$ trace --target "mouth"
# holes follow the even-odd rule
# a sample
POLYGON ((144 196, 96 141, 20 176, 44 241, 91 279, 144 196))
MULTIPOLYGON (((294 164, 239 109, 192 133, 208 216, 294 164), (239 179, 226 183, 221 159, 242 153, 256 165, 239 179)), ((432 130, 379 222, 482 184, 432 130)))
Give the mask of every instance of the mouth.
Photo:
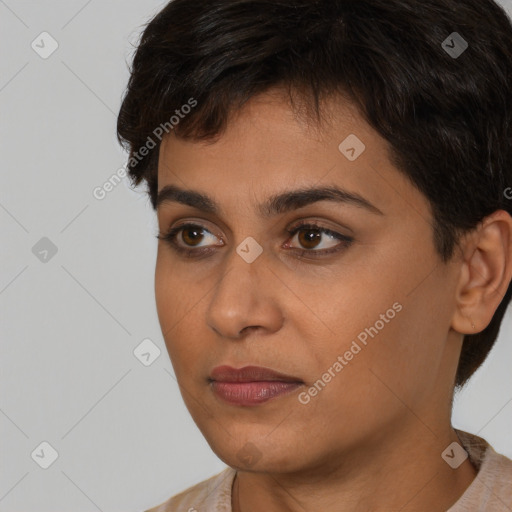
POLYGON ((294 376, 287 375, 264 367, 248 366, 238 369, 227 366, 220 366, 213 369, 208 380, 215 395, 222 400, 232 405, 247 406, 252 406, 264 403, 274 398, 288 394, 304 384, 302 380, 294 376))
POLYGON ((298 382, 303 383, 303 381, 297 377, 284 374, 267 368, 255 366, 248 366, 238 369, 233 368, 229 366, 217 366, 212 371, 209 380, 219 382, 233 382, 242 383, 263 381, 272 382, 298 382))

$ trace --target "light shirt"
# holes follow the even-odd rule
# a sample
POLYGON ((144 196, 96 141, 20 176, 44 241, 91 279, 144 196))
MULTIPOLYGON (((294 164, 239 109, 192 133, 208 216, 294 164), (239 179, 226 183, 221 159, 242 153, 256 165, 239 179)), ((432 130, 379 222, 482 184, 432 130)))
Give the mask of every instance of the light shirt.
MULTIPOLYGON (((478 471, 477 476, 456 503, 445 512, 512 512, 512 460, 498 453, 483 439, 475 435, 456 430, 457 435, 468 454, 470 460, 478 471)), ((189 488, 174 496, 164 503, 145 512, 232 512, 231 501, 232 487, 236 472, 232 467, 228 467, 220 473, 189 488)))

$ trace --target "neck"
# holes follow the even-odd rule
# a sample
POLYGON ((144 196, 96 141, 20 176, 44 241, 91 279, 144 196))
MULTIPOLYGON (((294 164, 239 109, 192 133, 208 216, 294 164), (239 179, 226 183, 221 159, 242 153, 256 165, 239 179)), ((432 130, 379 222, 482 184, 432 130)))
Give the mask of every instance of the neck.
POLYGON ((233 486, 232 504, 233 512, 256 512, 262 510, 269 512, 299 512, 319 510, 326 512, 383 512, 393 510, 404 512, 445 512, 460 498, 477 474, 476 470, 468 459, 456 469, 452 469, 440 455, 453 442, 461 443, 451 425, 442 433, 434 433, 420 423, 413 435, 406 436, 402 432, 384 445, 380 439, 378 449, 372 444, 365 452, 359 451, 349 454, 341 452, 333 453, 329 460, 321 466, 306 468, 293 474, 271 472, 259 473, 238 471, 233 486))

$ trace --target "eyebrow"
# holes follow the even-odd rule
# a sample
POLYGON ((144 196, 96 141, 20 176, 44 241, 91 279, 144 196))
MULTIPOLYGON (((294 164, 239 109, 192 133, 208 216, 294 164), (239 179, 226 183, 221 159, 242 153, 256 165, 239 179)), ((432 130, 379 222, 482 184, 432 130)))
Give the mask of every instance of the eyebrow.
MULTIPOLYGON (((302 188, 288 191, 272 196, 265 202, 258 205, 258 210, 261 216, 269 217, 295 210, 320 201, 330 201, 338 203, 353 205, 365 209, 374 214, 384 215, 382 211, 366 199, 358 194, 344 190, 336 186, 302 188)), ((160 190, 157 197, 156 208, 166 202, 175 202, 195 208, 203 212, 218 215, 221 209, 219 205, 209 196, 198 191, 182 189, 174 185, 167 185, 160 190)))

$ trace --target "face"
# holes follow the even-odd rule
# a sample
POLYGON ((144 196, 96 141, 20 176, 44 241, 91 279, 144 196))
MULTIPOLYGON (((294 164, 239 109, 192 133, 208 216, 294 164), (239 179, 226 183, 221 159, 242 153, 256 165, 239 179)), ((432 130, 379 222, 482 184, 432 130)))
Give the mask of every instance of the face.
POLYGON ((442 263, 433 245, 432 216, 427 199, 390 163, 386 142, 366 124, 349 102, 331 103, 332 121, 314 129, 296 118, 284 97, 274 91, 254 98, 231 120, 225 133, 214 143, 183 141, 171 135, 161 143, 158 177, 161 200, 157 209, 160 235, 155 281, 158 314, 165 341, 186 406, 214 452, 230 466, 255 471, 293 472, 337 463, 354 450, 369 452, 393 435, 414 435, 418 416, 432 425, 446 421, 456 360, 447 361, 451 336, 450 321, 453 314, 457 267, 442 263), (227 382, 212 370, 226 365, 236 369, 254 365, 289 376, 288 382, 268 382, 269 377, 251 373, 252 384, 227 382), (195 193, 177 195, 172 187, 195 193), (199 193, 210 201, 198 201, 199 193))

